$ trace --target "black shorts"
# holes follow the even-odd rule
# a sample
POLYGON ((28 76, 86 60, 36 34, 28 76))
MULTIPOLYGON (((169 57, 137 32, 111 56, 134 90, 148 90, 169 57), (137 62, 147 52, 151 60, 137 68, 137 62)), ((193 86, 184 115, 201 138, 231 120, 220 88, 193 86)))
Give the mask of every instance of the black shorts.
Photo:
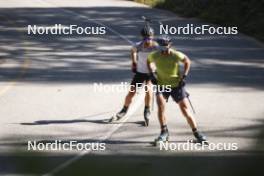
POLYGON ((142 85, 145 81, 149 81, 150 79, 150 78, 149 74, 145 73, 142 73, 136 72, 131 82, 131 86, 132 85, 136 86, 141 87, 142 85))
POLYGON ((163 91, 165 92, 158 92, 157 90, 157 95, 162 94, 165 99, 168 100, 170 96, 171 96, 173 100, 177 103, 184 99, 184 98, 189 97, 189 93, 186 90, 184 86, 182 87, 180 87, 172 88, 170 92, 166 91, 167 92, 163 91))

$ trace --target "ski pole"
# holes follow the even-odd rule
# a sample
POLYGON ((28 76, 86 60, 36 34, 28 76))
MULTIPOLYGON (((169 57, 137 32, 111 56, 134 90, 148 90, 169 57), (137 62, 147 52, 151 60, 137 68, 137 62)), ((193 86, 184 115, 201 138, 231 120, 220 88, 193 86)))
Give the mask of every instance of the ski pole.
POLYGON ((194 114, 196 114, 195 110, 193 106, 189 97, 188 95, 187 98, 191 107, 194 114))
POLYGON ((155 94, 155 93, 152 89, 152 111, 154 111, 154 106, 155 96, 154 98, 155 94))

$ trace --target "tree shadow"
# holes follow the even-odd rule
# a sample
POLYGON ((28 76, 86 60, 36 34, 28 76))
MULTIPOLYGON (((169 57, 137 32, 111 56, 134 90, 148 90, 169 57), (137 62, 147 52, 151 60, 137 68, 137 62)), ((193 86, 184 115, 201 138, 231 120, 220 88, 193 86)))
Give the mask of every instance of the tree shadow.
MULTIPOLYGON (((6 17, 14 23, 10 23, 6 20, 0 20, 1 31, 0 36, 0 51, 1 57, 17 64, 12 67, 1 67, 0 74, 0 83, 16 78, 20 71, 25 58, 30 58, 31 64, 24 76, 23 82, 52 84, 57 83, 73 84, 78 83, 85 83, 90 84, 95 82, 116 83, 129 80, 131 76, 129 65, 129 43, 110 31, 106 36, 53 36, 49 35, 41 36, 27 36, 25 27, 29 24, 43 25, 47 26, 62 22, 64 25, 75 24, 83 27, 96 24, 95 21, 88 20, 62 11, 58 8, 0 8, 0 15, 6 17)), ((249 152, 249 156, 234 155, 226 156, 210 156, 206 154, 201 156, 195 155, 190 156, 176 155, 167 156, 161 155, 156 150, 148 155, 131 155, 129 152, 125 154, 93 155, 86 156, 61 172, 57 175, 116 175, 153 175, 187 175, 215 176, 232 175, 261 175, 264 161, 263 152, 257 154, 249 152)), ((263 74, 264 76, 263 62, 264 54, 263 47, 248 39, 239 36, 186 36, 172 36, 175 47, 189 55, 194 64, 190 78, 190 84, 213 84, 222 85, 228 88, 233 87, 246 87, 260 90, 264 89, 263 74)), ((70 10, 96 20, 105 24, 134 42, 139 41, 139 29, 144 25, 140 19, 141 15, 150 16, 156 19, 166 20, 165 24, 176 25, 183 25, 189 23, 200 24, 196 20, 177 18, 171 19, 171 13, 157 10, 143 8, 109 7, 94 7, 90 8, 68 8, 70 10)), ((46 155, 42 153, 27 153, 21 157, 20 153, 15 152, 11 154, 0 154, 0 174, 41 174, 54 168, 60 164, 75 156, 57 155, 46 155)), ((251 150, 263 149, 263 125, 258 125, 207 131, 209 136, 219 136, 219 133, 237 131, 261 131, 259 135, 253 136, 257 141, 256 147, 251 150)), ((21 125, 41 125, 71 123, 101 123, 101 120, 74 119, 72 120, 44 120, 31 123, 21 123, 21 125)), ((113 140, 109 139, 108 144, 146 144, 146 141, 139 141, 113 140)), ((86 139, 79 142, 98 141, 94 139, 86 139)), ((17 141, 22 137, 18 135, 11 139, 17 141)), ((247 137, 242 134, 236 134, 233 137, 247 137)), ((158 32, 158 24, 153 26, 158 32)))
MULTIPOLYGON (((122 174, 128 175, 132 172, 134 175, 138 173, 130 170, 135 167, 142 169, 137 169, 140 173, 144 172, 144 175, 158 175, 162 174, 159 169, 166 170, 166 173, 175 173, 175 168, 178 174, 191 175, 197 175, 197 171, 202 175, 208 176, 213 174, 218 176, 227 175, 241 175, 245 176, 249 174, 258 175, 261 173, 261 167, 264 162, 264 157, 263 148, 264 144, 263 135, 264 134, 263 121, 259 120, 259 125, 250 125, 239 128, 234 128, 219 130, 208 131, 208 135, 210 136, 214 133, 221 133, 225 131, 253 131, 257 130, 259 133, 255 135, 256 143, 249 151, 238 151, 232 152, 226 151, 206 152, 200 153, 195 151, 190 154, 178 153, 180 152, 173 153, 165 151, 161 153, 157 148, 152 146, 151 141, 130 139, 126 140, 116 139, 111 139, 102 140, 93 138, 81 139, 72 138, 72 139, 37 140, 37 143, 51 143, 59 140, 62 143, 68 143, 71 141, 75 141, 79 143, 95 143, 102 142, 106 143, 109 147, 119 151, 123 145, 127 150, 126 153, 122 154, 117 153, 104 155, 96 153, 84 156, 68 167, 64 170, 60 171, 57 175, 70 175, 74 174, 81 175, 88 172, 98 175, 102 174, 101 169, 97 169, 103 164, 104 169, 108 168, 108 175, 114 174, 119 175, 120 173, 119 167, 124 167, 122 174), (142 150, 147 150, 150 154, 128 154, 131 152, 131 148, 142 150)), ((41 152, 29 152, 25 153, 15 152, 8 155, 0 155, 0 174, 21 173, 40 174, 51 170, 60 164, 76 156, 77 155, 47 155, 41 152)), ((26 142, 13 142, 15 143, 4 144, 0 144, 1 147, 15 146, 19 147, 28 145, 26 142)), ((183 143, 187 141, 170 141, 176 143, 183 143)), ((238 135, 237 137, 242 137, 238 135)))
MULTIPOLYGON (((65 35, 58 36, 50 35, 44 35, 32 36, 26 34, 26 25, 31 24, 50 26, 61 23, 65 25, 75 24, 83 27, 90 26, 98 26, 98 23, 102 23, 118 33, 132 42, 136 42, 140 39, 139 34, 139 29, 143 26, 142 15, 149 16, 156 20, 164 21, 165 24, 183 26, 189 23, 198 25, 202 22, 192 19, 184 19, 179 17, 171 18, 171 13, 154 9, 121 7, 93 7, 89 8, 67 8, 67 10, 81 15, 74 15, 57 8, 2 8, 0 15, 6 17, 13 22, 11 23, 6 20, 1 20, 0 25, 2 28, 0 44, 1 48, 1 54, 10 60, 17 63, 17 66, 11 67, 3 67, 0 71, 0 81, 6 81, 15 78, 19 73, 20 67, 25 58, 29 58, 31 63, 24 76, 23 82, 40 83, 45 83, 49 84, 56 83, 86 83, 90 84, 95 82, 110 83, 117 83, 130 80, 132 73, 130 72, 129 59, 129 51, 131 44, 115 33, 109 30, 105 36, 65 35), (11 16, 9 11, 13 11, 11 16)), ((190 56, 194 63, 190 73, 189 84, 213 84, 222 85, 226 87, 248 87, 262 90, 264 86, 263 78, 264 72, 264 65, 263 61, 264 55, 264 51, 262 46, 258 46, 256 43, 241 36, 228 36, 206 35, 202 36, 190 35, 177 35, 172 36, 175 47, 190 56)), ((154 23, 153 26, 158 34, 159 28, 158 23, 154 23)))

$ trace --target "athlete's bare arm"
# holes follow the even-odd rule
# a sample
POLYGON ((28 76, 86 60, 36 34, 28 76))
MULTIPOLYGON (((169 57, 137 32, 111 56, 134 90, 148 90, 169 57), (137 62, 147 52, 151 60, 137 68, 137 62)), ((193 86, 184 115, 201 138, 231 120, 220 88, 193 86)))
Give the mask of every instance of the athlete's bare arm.
POLYGON ((131 50, 131 59, 132 63, 137 63, 137 50, 134 46, 131 50))
POLYGON ((150 60, 147 60, 147 64, 149 72, 149 73, 153 73, 154 71, 153 65, 151 64, 154 64, 148 61, 150 60))
POLYGON ((187 57, 189 56, 185 56, 185 57, 182 61, 184 65, 184 70, 183 75, 188 75, 191 65, 191 60, 187 57))
POLYGON ((131 59, 132 63, 131 67, 133 72, 135 72, 137 68, 137 50, 134 46, 131 50, 131 59))

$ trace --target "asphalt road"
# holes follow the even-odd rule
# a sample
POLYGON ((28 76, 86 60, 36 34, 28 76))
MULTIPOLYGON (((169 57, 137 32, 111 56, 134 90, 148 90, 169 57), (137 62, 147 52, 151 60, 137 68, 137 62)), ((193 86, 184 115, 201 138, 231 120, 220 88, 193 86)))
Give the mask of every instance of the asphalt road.
MULTIPOLYGON (((191 94, 191 98, 196 111, 195 115, 200 128, 212 143, 237 143, 238 151, 205 151, 189 150, 161 151, 150 144, 159 133, 159 127, 155 105, 149 127, 142 126, 143 114, 143 93, 139 93, 135 99, 126 120, 122 123, 108 124, 104 122, 122 107, 126 92, 95 92, 93 83, 101 83, 107 86, 115 86, 123 82, 130 82, 132 75, 130 71, 129 52, 131 44, 140 40, 139 31, 143 24, 142 15, 161 21, 165 24, 178 25, 184 25, 190 23, 197 25, 205 23, 196 19, 183 18, 169 12, 149 8, 143 5, 128 1, 109 0, 91 1, 76 1, 28 0, 24 1, 12 0, 8 1, 0 0, 0 115, 0 174, 62 173, 66 175, 72 172, 69 168, 78 168, 84 161, 92 163, 109 163, 106 167, 113 168, 111 162, 115 157, 117 164, 122 164, 122 159, 134 169, 145 165, 149 168, 154 168, 162 162, 167 157, 171 158, 171 162, 181 162, 181 158, 188 163, 194 159, 201 163, 207 164, 211 162, 205 158, 210 157, 215 161, 217 157, 249 155, 256 153, 263 155, 263 135, 260 134, 263 129, 264 89, 264 44, 242 34, 233 36, 205 35, 200 36, 192 35, 177 35, 173 36, 174 47, 188 55, 192 61, 192 68, 187 87, 191 94), (106 26, 107 34, 102 36, 68 35, 27 35, 27 25, 32 24, 47 26, 61 23, 65 25, 75 24, 81 26, 106 26), (90 142, 106 142, 106 150, 102 152, 61 151, 31 152, 27 151, 27 141, 59 141, 66 142, 73 140, 83 143, 90 142)), ((188 140, 193 138, 185 119, 181 115, 176 104, 170 100, 167 105, 166 111, 172 143, 184 143, 188 140)), ((159 25, 154 22, 153 26, 158 33, 159 25)), ((95 165, 96 171, 101 171, 100 167, 95 165)), ((167 159, 166 164, 173 167, 167 159)), ((147 175, 153 173, 146 170, 147 175)), ((223 171, 221 165, 217 168, 223 171)))

